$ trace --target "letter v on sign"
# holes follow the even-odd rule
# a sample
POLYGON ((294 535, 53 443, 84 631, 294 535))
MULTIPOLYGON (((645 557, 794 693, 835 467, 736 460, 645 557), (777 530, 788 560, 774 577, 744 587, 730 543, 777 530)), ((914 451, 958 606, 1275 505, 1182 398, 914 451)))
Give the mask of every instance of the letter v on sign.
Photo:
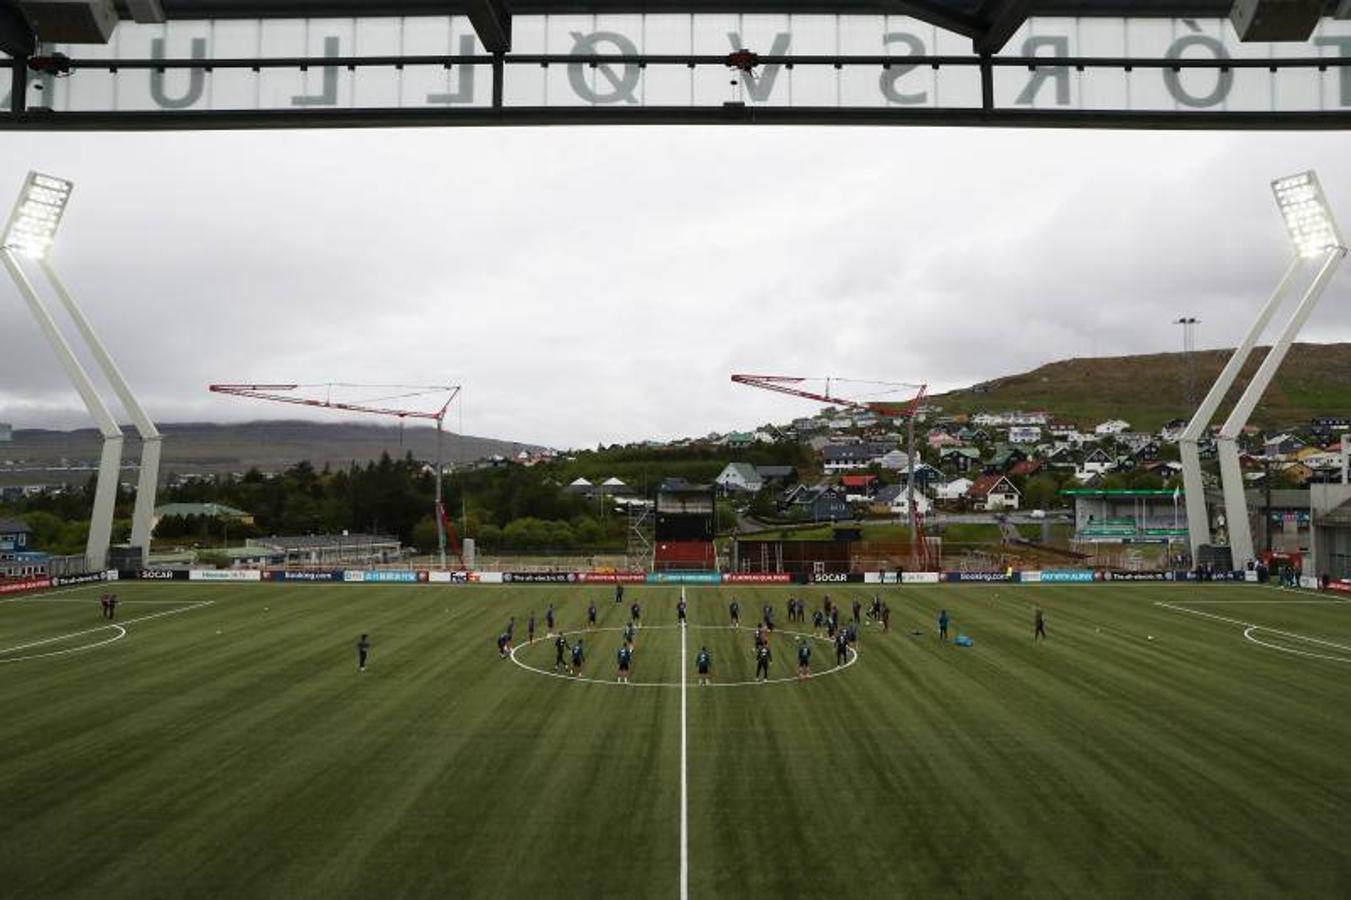
MULTIPOLYGON (((781 64, 764 65, 758 77, 749 72, 741 72, 743 84, 748 95, 756 102, 766 102, 771 96, 778 76, 782 68, 781 64)), ((782 56, 787 54, 791 45, 791 33, 780 32, 775 35, 771 47, 770 56, 782 56)), ((728 36, 732 51, 742 50, 744 46, 740 32, 729 32, 728 36)))

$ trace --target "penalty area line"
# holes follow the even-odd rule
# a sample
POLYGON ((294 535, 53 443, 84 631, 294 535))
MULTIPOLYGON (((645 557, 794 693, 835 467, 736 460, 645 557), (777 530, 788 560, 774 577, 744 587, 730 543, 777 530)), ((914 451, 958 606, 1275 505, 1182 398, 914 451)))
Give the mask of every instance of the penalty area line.
POLYGON ((12 663, 35 658, 58 655, 90 649, 107 644, 126 636, 127 631, 124 626, 190 611, 205 606, 213 605, 215 601, 198 601, 172 609, 124 620, 118 623, 112 623, 0 649, 0 664, 12 663), (111 639, 73 649, 6 659, 2 657, 7 654, 30 649, 103 631, 114 629, 120 633, 111 639))

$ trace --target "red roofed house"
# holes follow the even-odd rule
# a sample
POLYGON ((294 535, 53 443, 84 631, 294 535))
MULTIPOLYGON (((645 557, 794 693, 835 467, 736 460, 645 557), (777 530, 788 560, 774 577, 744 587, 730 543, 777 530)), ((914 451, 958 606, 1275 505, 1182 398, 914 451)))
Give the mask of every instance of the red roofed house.
POLYGON ((981 475, 968 490, 967 497, 975 509, 988 511, 1005 510, 1018 510, 1021 494, 1007 476, 999 474, 981 475))
POLYGON ((1035 474, 1042 469, 1042 461, 1033 459, 1026 459, 1017 463, 1009 470, 1008 474, 1015 477, 1020 476, 1030 476, 1035 474))
POLYGON ((852 503, 860 499, 865 500, 875 493, 877 476, 870 474, 848 474, 841 476, 840 483, 845 489, 847 496, 852 503))

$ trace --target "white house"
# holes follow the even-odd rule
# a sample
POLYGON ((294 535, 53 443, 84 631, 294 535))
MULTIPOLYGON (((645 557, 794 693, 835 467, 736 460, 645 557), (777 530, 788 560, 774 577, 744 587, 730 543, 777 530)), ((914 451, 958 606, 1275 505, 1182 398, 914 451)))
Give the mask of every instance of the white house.
POLYGON ((1101 474, 1111 471, 1115 465, 1115 460, 1112 455, 1102 448, 1098 447, 1093 449, 1086 454, 1082 463, 1079 468, 1079 474, 1085 476, 1101 474))
POLYGON ((966 493, 975 508, 988 511, 1005 510, 1018 510, 1022 495, 1006 476, 996 474, 980 476, 966 493))
POLYGON ((1097 436, 1115 435, 1122 434, 1130 429, 1130 424, 1124 420, 1116 419, 1112 419, 1096 425, 1094 432, 1097 436))
POLYGON ((1009 442, 1015 444, 1035 444, 1040 441, 1042 433, 1041 427, 1033 425, 1018 425, 1009 427, 1008 436, 1009 442))
POLYGON ((959 500, 967 494, 974 482, 970 478, 958 477, 947 483, 936 485, 934 489, 934 495, 937 500, 952 501, 959 500))
POLYGON ((758 492, 764 484, 754 465, 747 463, 732 462, 727 464, 715 480, 716 484, 724 490, 729 491, 741 491, 753 493, 758 492))
MULTIPOLYGON (((872 500, 873 504, 877 506, 885 505, 890 515, 905 519, 909 517, 908 492, 904 486, 894 485, 881 489, 872 500)), ((922 491, 916 491, 913 498, 916 512, 922 515, 928 515, 932 507, 932 501, 922 491)))
POLYGON ((907 453, 899 449, 893 449, 884 454, 879 461, 880 466, 884 469, 896 471, 908 471, 909 467, 909 457, 907 453))

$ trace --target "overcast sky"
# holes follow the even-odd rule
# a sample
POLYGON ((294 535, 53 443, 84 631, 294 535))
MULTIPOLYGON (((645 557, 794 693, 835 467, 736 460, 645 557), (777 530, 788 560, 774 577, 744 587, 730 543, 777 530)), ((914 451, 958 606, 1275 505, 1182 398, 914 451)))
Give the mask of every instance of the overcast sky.
MULTIPOLYGON (((213 380, 464 384, 462 422, 467 433, 566 447, 707 433, 810 413, 813 405, 730 384, 732 371, 923 381, 941 391, 1067 357, 1179 350, 1178 315, 1199 316, 1198 347, 1233 346, 1289 259, 1267 182, 1313 166, 1351 228, 1351 135, 817 128, 474 129, 118 135, 5 134, 0 144, 0 201, 5 207, 31 167, 78 183, 53 259, 158 421, 227 420, 295 415, 291 408, 210 395, 213 380)), ((20 427, 88 425, 88 419, 11 284, 0 281, 0 419, 20 427)), ((1351 272, 1344 268, 1303 335, 1307 341, 1351 340, 1351 272)))

